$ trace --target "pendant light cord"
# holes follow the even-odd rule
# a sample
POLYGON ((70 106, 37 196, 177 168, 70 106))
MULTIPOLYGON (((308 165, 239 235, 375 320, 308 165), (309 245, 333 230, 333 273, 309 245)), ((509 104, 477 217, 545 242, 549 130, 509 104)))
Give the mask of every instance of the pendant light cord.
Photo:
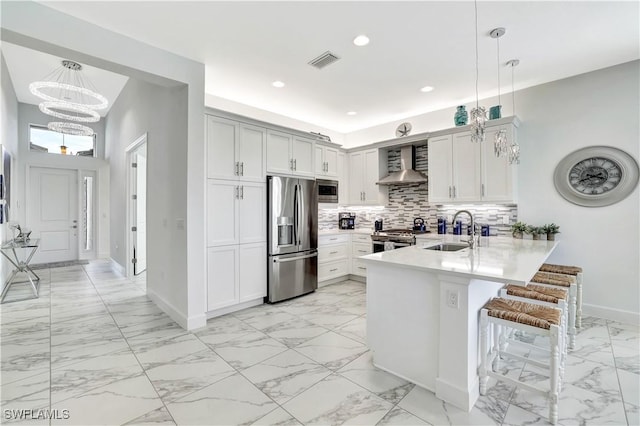
POLYGON ((479 108, 478 81, 479 79, 479 63, 478 59, 479 55, 478 50, 478 19, 477 4, 477 0, 474 0, 475 22, 475 52, 476 60, 475 64, 476 68, 476 79, 475 83, 476 95, 476 108, 479 108))
POLYGON ((500 37, 496 37, 497 45, 497 65, 498 65, 497 69, 498 93, 498 105, 501 105, 500 86, 500 54, 499 41, 500 37))
POLYGON ((515 116, 516 115, 515 110, 515 100, 514 81, 514 72, 515 64, 513 63, 511 64, 512 84, 512 104, 513 116, 515 116))

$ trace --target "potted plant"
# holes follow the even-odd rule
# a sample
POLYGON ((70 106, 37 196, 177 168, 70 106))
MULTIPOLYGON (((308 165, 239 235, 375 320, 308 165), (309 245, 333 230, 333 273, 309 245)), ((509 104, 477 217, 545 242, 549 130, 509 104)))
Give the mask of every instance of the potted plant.
POLYGON ((559 226, 553 223, 549 224, 547 224, 543 226, 543 232, 547 234, 547 240, 552 241, 556 240, 555 239, 555 234, 559 233, 559 226))
POLYGON ((527 231, 528 226, 524 223, 519 221, 514 224, 511 227, 512 234, 514 238, 522 239, 523 237, 523 233, 527 231))
POLYGON ((542 227, 532 226, 528 226, 526 231, 527 233, 532 235, 533 240, 538 240, 540 239, 540 235, 544 233, 543 229, 542 227))

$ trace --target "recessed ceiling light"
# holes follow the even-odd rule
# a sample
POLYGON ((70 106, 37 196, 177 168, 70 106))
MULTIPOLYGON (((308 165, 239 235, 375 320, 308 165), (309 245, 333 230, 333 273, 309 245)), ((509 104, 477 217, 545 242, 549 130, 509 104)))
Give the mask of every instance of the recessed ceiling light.
POLYGON ((369 38, 365 35, 360 35, 355 38, 354 37, 353 43, 357 46, 364 46, 368 44, 369 44, 369 38))
POLYGON ((345 114, 352 116, 357 114, 358 113, 354 111, 350 111, 345 114))
POLYGON ((281 88, 285 86, 285 83, 281 81, 274 81, 271 85, 277 88, 281 88))
POLYGON ((420 89, 421 92, 429 92, 435 89, 431 86, 426 86, 420 89))

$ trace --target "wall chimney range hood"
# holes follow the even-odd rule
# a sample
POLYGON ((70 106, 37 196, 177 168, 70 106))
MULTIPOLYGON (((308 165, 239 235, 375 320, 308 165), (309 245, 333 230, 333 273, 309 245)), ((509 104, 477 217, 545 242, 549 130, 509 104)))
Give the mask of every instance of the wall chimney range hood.
POLYGON ((376 183, 379 185, 395 185, 412 184, 425 183, 429 180, 424 173, 414 170, 415 166, 415 147, 412 145, 401 147, 401 154, 400 158, 401 166, 401 170, 390 174, 376 183))

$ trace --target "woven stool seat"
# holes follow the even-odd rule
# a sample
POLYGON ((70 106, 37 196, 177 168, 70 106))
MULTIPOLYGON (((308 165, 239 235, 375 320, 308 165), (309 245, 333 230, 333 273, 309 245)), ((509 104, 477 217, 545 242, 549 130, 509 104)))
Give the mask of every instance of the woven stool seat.
POLYGON ((551 325, 559 325, 561 321, 561 312, 560 310, 518 301, 500 298, 494 298, 485 304, 483 308, 487 310, 489 316, 532 326, 537 328, 550 329, 551 325))
POLYGON ((567 290, 560 288, 550 288, 531 284, 526 287, 519 286, 510 284, 505 287, 508 295, 516 296, 556 304, 561 300, 568 301, 568 294, 567 290))
POLYGON ((583 272, 582 267, 562 265, 544 263, 539 269, 540 271, 545 272, 559 273, 560 274, 577 275, 583 272))
POLYGON ((575 279, 571 276, 567 275, 562 275, 555 273, 541 272, 537 272, 531 280, 532 282, 536 283, 549 284, 564 287, 569 287, 575 283, 575 279))

